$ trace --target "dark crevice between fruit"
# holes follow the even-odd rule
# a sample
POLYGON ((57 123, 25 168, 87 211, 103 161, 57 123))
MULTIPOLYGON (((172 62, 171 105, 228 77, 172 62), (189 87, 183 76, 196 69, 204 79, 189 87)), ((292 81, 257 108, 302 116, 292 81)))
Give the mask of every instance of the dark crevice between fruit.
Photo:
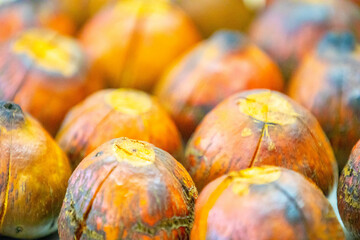
MULTIPOLYGON (((10 137, 9 154, 8 167, 7 165, 8 171, 4 199, 0 214, 0 228, 2 228, 4 221, 6 213, 8 202, 10 186, 11 171, 12 147, 12 141, 13 135, 11 131, 10 133, 10 137)), ((11 109, 12 112, 15 105, 8 102, 7 102, 2 106, 6 105, 6 108, 11 109)), ((10 120, 10 125, 11 125, 10 129, 14 128, 13 127, 12 125, 14 124, 14 115, 10 120)), ((20 109, 17 105, 16 106, 20 109)), ((14 112, 13 111, 13 116, 14 114, 14 112)))
POLYGON ((86 221, 91 211, 93 203, 96 197, 102 186, 111 174, 116 168, 118 166, 114 166, 108 173, 101 182, 98 186, 92 198, 89 203, 87 208, 82 219, 82 220, 79 221, 77 228, 75 232, 75 239, 79 240, 80 239, 87 226, 86 225, 86 221))
MULTIPOLYGON (((277 182, 274 182, 272 183, 276 189, 280 191, 289 201, 293 205, 296 210, 298 214, 295 218, 295 219, 290 216, 287 214, 286 213, 286 218, 288 219, 291 224, 301 223, 301 224, 303 227, 304 231, 303 232, 307 235, 303 237, 305 238, 303 239, 310 239, 309 232, 307 224, 306 218, 301 208, 294 197, 285 189, 280 186, 277 182)), ((295 213, 290 213, 293 214, 295 213)))

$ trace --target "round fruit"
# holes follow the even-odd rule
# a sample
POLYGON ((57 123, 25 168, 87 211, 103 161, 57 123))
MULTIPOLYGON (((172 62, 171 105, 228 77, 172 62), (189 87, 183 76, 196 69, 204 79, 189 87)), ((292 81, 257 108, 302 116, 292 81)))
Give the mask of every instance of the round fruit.
POLYGON ((196 130, 188 143, 185 160, 183 164, 192 177, 199 191, 208 183, 214 179, 231 171, 244 169, 255 166, 272 165, 283 167, 297 171, 315 182, 325 194, 329 193, 337 179, 337 170, 336 161, 330 145, 323 131, 317 121, 309 112, 281 93, 268 90, 252 90, 233 95, 222 102, 207 115, 196 130))
POLYGON ((257 88, 265 88, 277 90, 282 90, 283 82, 281 74, 275 63, 257 47, 249 42, 246 37, 237 32, 225 31, 219 31, 213 36, 199 45, 192 51, 177 61, 169 70, 165 75, 156 88, 155 93, 173 117, 183 136, 187 139, 191 136, 196 127, 207 113, 221 101, 232 94, 242 90, 257 88))
POLYGON ((311 50, 328 30, 336 30, 351 29, 355 31, 360 38, 360 21, 359 8, 355 5, 348 1, 329 0, 325 1, 321 0, 277 0, 267 8, 253 24, 251 28, 251 35, 255 42, 265 50, 280 66, 286 78, 289 78, 301 59, 311 50))
POLYGON ((337 193, 338 205, 339 212, 342 220, 346 228, 356 239, 360 238, 360 179, 360 140, 354 147, 351 153, 349 160, 343 170, 340 176, 337 193))
POLYGON ((53 31, 44 29, 30 29, 23 32, 17 37, 0 48, 0 99, 10 100, 16 102, 26 111, 39 120, 52 135, 55 135, 65 115, 70 108, 85 98, 88 94, 96 89, 100 88, 100 80, 96 74, 88 75, 88 68, 84 54, 78 44, 72 39, 60 35, 53 31))
POLYGON ((12 102, 0 101, 0 172, 0 235, 22 239, 39 238, 47 235, 56 230, 57 226, 56 222, 66 190, 67 182, 70 177, 71 171, 70 165, 66 156, 52 138, 41 126, 38 122, 28 115, 23 113, 20 107, 12 102))
POLYGON ((175 125, 171 119, 160 105, 157 100, 145 93, 140 91, 128 89, 111 89, 100 91, 92 95, 69 112, 57 136, 57 140, 60 145, 68 155, 73 166, 76 167, 85 156, 102 144, 114 138, 125 137, 147 141, 168 152, 180 160, 182 155, 182 146, 181 137, 175 125))
POLYGON ((209 36, 216 31, 221 29, 225 29, 246 30, 257 12, 263 8, 266 4, 267 0, 195 0, 175 0, 175 2, 181 6, 184 10, 194 21, 204 35, 209 36))
POLYGON ((109 240, 124 239, 162 239, 167 240, 174 239, 189 239, 194 217, 194 205, 197 198, 197 191, 189 175, 181 165, 168 153, 145 142, 123 138, 119 138, 110 141, 102 145, 83 160, 70 178, 68 188, 59 219, 59 234, 61 239, 105 239, 109 240))
POLYGON ((71 20, 57 10, 57 5, 55 0, 2 0, 0 3, 0 45, 20 32, 28 28, 38 26, 48 27, 64 34, 72 34, 74 31, 74 25, 71 20))
POLYGON ((360 53, 353 35, 346 33, 328 33, 315 50, 304 59, 290 83, 289 94, 292 98, 311 111, 315 116, 323 128, 329 139, 332 145, 340 170, 345 166, 352 148, 360 137, 360 121, 359 117, 360 111, 360 78, 360 53))
POLYGON ((201 193, 195 207, 195 221, 191 236, 191 240, 210 240, 227 239, 238 240, 242 239, 253 240, 291 239, 296 240, 310 239, 335 240, 344 240, 345 238, 342 228, 329 202, 318 188, 296 172, 278 167, 258 167, 230 173, 217 179, 209 184, 201 193))
POLYGON ((98 14, 91 20, 85 26, 80 38, 89 56, 93 62, 96 68, 101 70, 106 76, 110 87, 129 87, 138 88, 144 90, 151 90, 153 86, 164 69, 172 60, 196 43, 200 38, 190 19, 179 9, 174 6, 166 0, 125 0, 105 9, 98 14))

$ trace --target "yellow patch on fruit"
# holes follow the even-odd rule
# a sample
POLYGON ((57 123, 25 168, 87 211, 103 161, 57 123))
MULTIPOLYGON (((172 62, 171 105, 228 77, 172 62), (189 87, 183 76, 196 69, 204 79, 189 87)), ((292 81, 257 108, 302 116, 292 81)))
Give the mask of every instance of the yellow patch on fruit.
POLYGON ((30 29, 19 36, 14 42, 12 46, 13 51, 17 54, 25 55, 30 58, 33 63, 32 64, 55 73, 59 73, 65 76, 71 76, 76 73, 81 56, 80 55, 75 42, 68 38, 58 35, 57 33, 50 30, 36 29, 30 29))
POLYGON ((281 175, 281 173, 280 169, 276 168, 268 167, 255 167, 251 168, 245 169, 244 170, 236 172, 231 172, 228 176, 234 180, 231 180, 235 183, 237 182, 241 183, 254 184, 258 185, 270 183, 275 181, 279 179, 281 175))
POLYGON ((243 137, 247 137, 252 135, 252 130, 249 128, 244 128, 241 133, 242 138, 243 137))
POLYGON ((155 161, 155 153, 153 149, 152 145, 140 141, 123 138, 124 139, 120 139, 113 144, 113 149, 117 158, 118 162, 122 162, 126 161, 134 166, 143 166, 151 164, 155 161))
POLYGON ((249 95, 245 98, 239 99, 237 103, 240 111, 245 114, 246 114, 259 121, 270 124, 277 124, 282 125, 291 124, 295 122, 298 115, 293 108, 290 102, 279 94, 275 94, 270 91, 265 91, 263 92, 257 93, 249 95))
POLYGON ((107 95, 105 101, 116 110, 125 114, 130 115, 138 115, 149 111, 152 105, 151 97, 145 93, 140 91, 125 89, 119 89, 111 92, 107 95))

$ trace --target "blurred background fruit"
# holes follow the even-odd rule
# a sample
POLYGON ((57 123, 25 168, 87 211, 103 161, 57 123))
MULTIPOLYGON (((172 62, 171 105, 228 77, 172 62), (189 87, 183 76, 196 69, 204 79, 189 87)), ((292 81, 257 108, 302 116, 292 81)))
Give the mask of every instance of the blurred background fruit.
POLYGON ((349 33, 328 33, 322 40, 314 51, 304 58, 292 79, 289 86, 289 96, 311 111, 318 120, 328 137, 332 145, 340 170, 345 166, 352 148, 360 137, 360 120, 359 116, 360 112, 360 55, 359 48, 353 35, 349 33))
POLYGON ((97 92, 75 107, 69 112, 57 136, 57 140, 60 145, 68 155, 73 166, 75 168, 84 157, 102 144, 114 138, 121 137, 127 137, 135 139, 147 141, 168 152, 179 160, 182 159, 182 146, 181 137, 175 125, 172 120, 155 98, 141 91, 129 89, 110 89, 97 92))
POLYGON ((290 170, 276 167, 263 167, 246 169, 238 172, 233 172, 219 178, 212 182, 202 191, 196 204, 195 221, 191 236, 191 240, 218 239, 237 239, 258 240, 281 239, 324 239, 341 240, 345 239, 343 231, 329 202, 318 188, 299 174, 290 170))
POLYGON ((118 138, 103 144, 82 161, 71 177, 59 219, 59 234, 61 239, 157 239, 171 240, 182 239, 189 239, 194 217, 194 205, 197 198, 197 191, 193 182, 183 166, 166 152, 145 142, 123 138, 118 138))
POLYGON ((281 166, 299 172, 316 183, 326 195, 330 193, 337 179, 337 170, 336 161, 330 145, 324 133, 316 119, 306 110, 286 96, 278 92, 267 90, 252 90, 233 95, 222 102, 207 115, 195 131, 188 143, 183 164, 192 177, 199 191, 208 183, 218 177, 231 171, 243 169, 256 166, 269 165, 281 166))
POLYGON ((126 0, 120 1, 115 5, 106 8, 89 21, 85 26, 80 37, 82 43, 91 60, 97 68, 102 70, 107 78, 109 87, 130 87, 150 91, 167 65, 175 58, 194 45, 200 38, 191 20, 178 8, 165 0, 126 0))
POLYGON ((232 94, 242 90, 246 90, 256 88, 267 88, 282 91, 283 83, 280 71, 276 65, 269 57, 253 44, 243 35, 234 31, 219 31, 209 39, 203 42, 187 54, 176 61, 168 70, 155 89, 155 93, 159 98, 174 119, 185 140, 189 138, 204 116, 221 101, 232 94))
POLYGON ((0 99, 11 100, 15 102, 40 121, 51 134, 55 135, 65 115, 70 108, 82 100, 90 93, 102 86, 102 79, 94 71, 90 76, 89 68, 82 50, 76 41, 70 38, 61 35, 52 30, 44 29, 28 29, 20 34, 15 38, 0 47, 0 99))
POLYGON ((354 239, 360 239, 360 197, 360 188, 359 190, 360 182, 360 140, 354 147, 352 151, 348 162, 347 163, 340 176, 338 188, 337 193, 338 203, 338 207, 341 218, 347 230, 353 235, 354 239))
POLYGON ((329 30, 353 30, 358 38, 360 35, 360 19, 359 8, 349 1, 344 0, 340 1, 336 0, 275 0, 253 23, 250 31, 252 39, 270 55, 280 66, 286 79, 289 78, 301 59, 316 45, 319 39, 329 30))
POLYGON ((3 236, 8 236, 21 239, 33 239, 48 235, 56 230, 57 226, 56 222, 66 190, 68 180, 71 174, 71 167, 65 154, 51 137, 42 127, 38 122, 27 114, 24 114, 19 106, 11 102, 4 101, 0 101, 0 153, 0 234, 3 236))
POLYGON ((195 0, 172 0, 176 3, 192 18, 197 26, 204 36, 208 36, 220 29, 229 29, 246 31, 249 25, 257 13, 266 6, 267 0, 195 0))
POLYGON ((75 26, 71 19, 59 12, 57 2, 54 0, 4 0, 0 2, 0 45, 16 35, 18 33, 28 28, 37 27, 46 27, 51 28, 63 34, 73 34, 75 30, 75 26))
POLYGON ((60 12, 65 15, 72 20, 75 24, 77 29, 81 28, 82 25, 104 7, 111 4, 122 0, 65 0, 57 0, 57 1, 59 5, 60 12))

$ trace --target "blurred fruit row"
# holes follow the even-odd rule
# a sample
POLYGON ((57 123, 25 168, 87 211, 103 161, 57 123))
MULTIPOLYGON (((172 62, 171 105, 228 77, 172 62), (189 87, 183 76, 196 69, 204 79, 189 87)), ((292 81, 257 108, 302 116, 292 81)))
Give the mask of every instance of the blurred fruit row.
POLYGON ((172 0, 0 0, 0 236, 22 239, 34 239, 47 236, 58 229, 60 239, 215 239, 346 239, 341 224, 326 197, 337 187, 338 205, 343 223, 352 236, 360 238, 360 141, 360 54, 358 42, 360 35, 360 9, 357 1, 343 0, 172 0))

